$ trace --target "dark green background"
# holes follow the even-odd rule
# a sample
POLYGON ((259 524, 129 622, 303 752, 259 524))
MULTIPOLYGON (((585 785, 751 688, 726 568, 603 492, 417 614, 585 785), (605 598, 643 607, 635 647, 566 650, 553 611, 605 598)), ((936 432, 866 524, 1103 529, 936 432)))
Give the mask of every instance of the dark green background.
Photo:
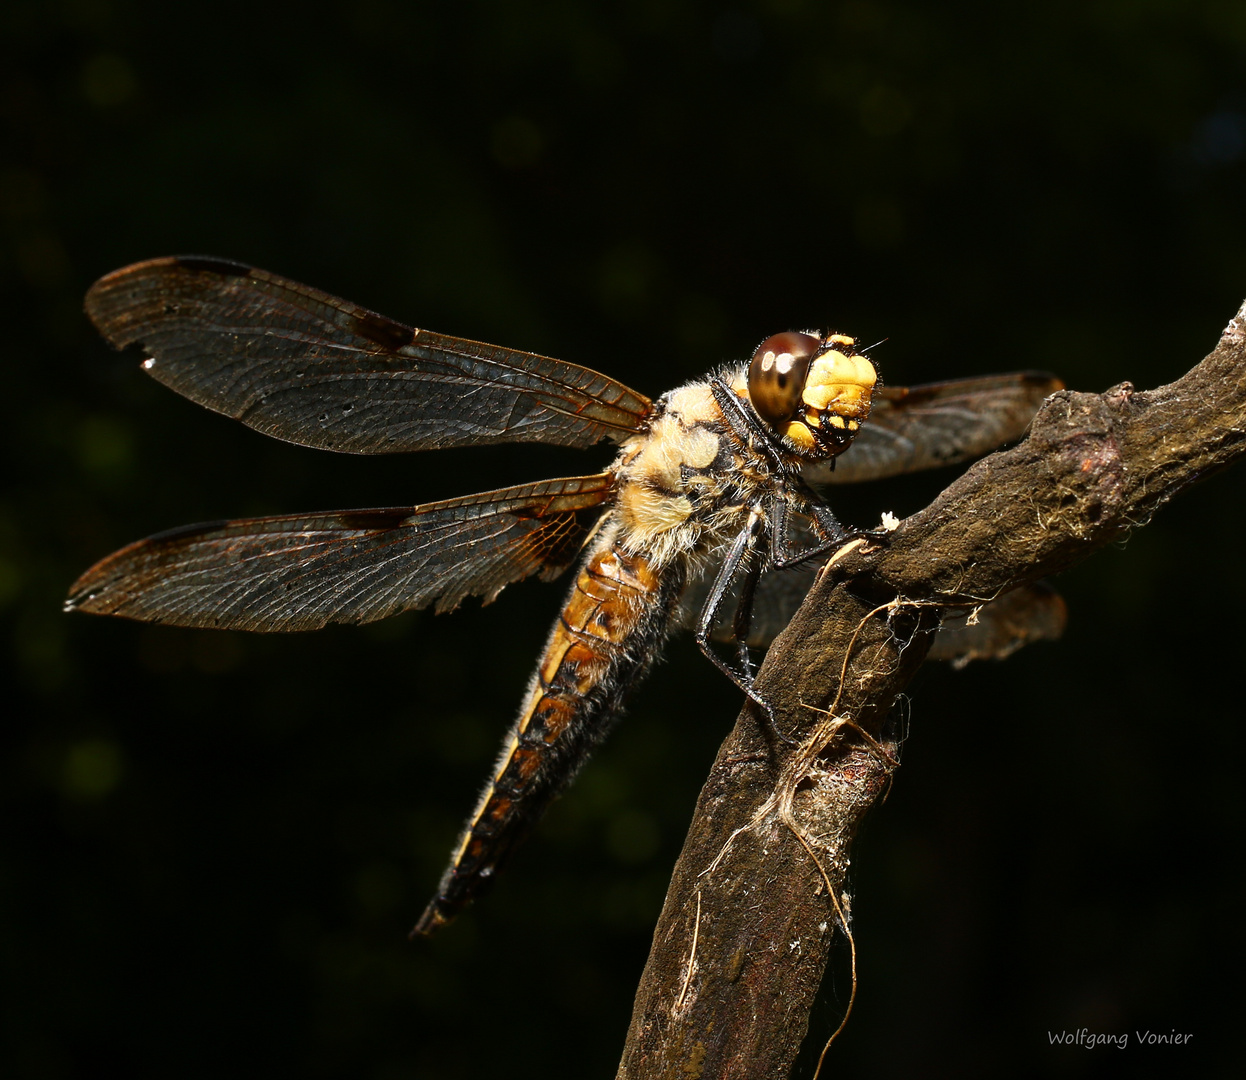
MULTIPOLYGON (((686 640, 676 641, 621 726, 483 903, 436 941, 405 943, 487 771, 565 586, 521 585, 488 608, 280 638, 174 631, 59 613, 73 577, 115 546, 178 523, 259 513, 404 504, 602 466, 603 457, 529 448, 357 460, 281 445, 178 399, 100 343, 79 311, 84 290, 100 273, 154 254, 208 253, 254 262, 419 325, 580 361, 655 395, 787 327, 831 325, 874 342, 884 377, 895 384, 1026 367, 1053 368, 1080 390, 1168 382, 1208 351, 1246 293, 1246 7, 1238 1, 737 3, 355 2, 334 15, 306 4, 6 3, 0 13, 0 280, 4 470, 0 533, 4 673, 0 1071, 20 1077, 593 1077, 613 1074, 649 936, 698 786, 739 699, 686 640)), ((1102 553, 1060 582, 1072 609, 1065 641, 957 674, 933 666, 913 684, 904 769, 854 852, 861 996, 829 1076, 1238 1076, 1242 1063, 1242 715, 1244 471, 1237 469, 1190 491, 1122 547, 1102 553), (1049 1030, 1192 1032, 1189 1049, 1051 1049, 1049 1030)), ((946 475, 841 497, 840 516, 862 524, 922 506, 946 475)), ((816 1023, 824 1038, 846 1002, 846 957, 839 954, 816 1023)))

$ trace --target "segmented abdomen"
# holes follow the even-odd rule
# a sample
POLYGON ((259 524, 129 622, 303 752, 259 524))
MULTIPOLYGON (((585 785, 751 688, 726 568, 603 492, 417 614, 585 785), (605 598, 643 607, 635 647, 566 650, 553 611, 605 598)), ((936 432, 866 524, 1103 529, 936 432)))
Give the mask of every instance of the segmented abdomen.
POLYGON ((615 719, 627 692, 657 656, 684 584, 681 570, 666 568, 659 575, 643 555, 630 555, 603 541, 586 559, 542 655, 517 722, 502 751, 494 777, 470 821, 437 893, 416 925, 414 933, 427 933, 449 921, 488 884, 495 872, 557 794, 568 784, 615 719))

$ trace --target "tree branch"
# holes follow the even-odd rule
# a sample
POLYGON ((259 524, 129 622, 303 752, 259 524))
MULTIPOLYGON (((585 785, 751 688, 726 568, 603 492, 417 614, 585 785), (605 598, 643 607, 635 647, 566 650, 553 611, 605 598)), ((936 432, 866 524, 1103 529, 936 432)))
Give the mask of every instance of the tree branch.
POLYGON ((791 745, 775 739, 747 706, 713 765, 672 880, 642 978, 618 1076, 630 1080, 660 1076, 775 1077, 788 1075, 804 1037, 835 929, 850 926, 846 879, 851 841, 867 809, 885 792, 895 767, 896 736, 889 721, 893 704, 925 657, 941 608, 981 604, 1018 586, 1066 569, 1136 528, 1184 487, 1229 464, 1246 450, 1246 303, 1224 331, 1215 350, 1178 381, 1146 393, 1123 384, 1098 395, 1062 391, 1047 400, 1023 443, 979 462, 882 542, 857 540, 839 551, 768 654, 757 683, 791 745))

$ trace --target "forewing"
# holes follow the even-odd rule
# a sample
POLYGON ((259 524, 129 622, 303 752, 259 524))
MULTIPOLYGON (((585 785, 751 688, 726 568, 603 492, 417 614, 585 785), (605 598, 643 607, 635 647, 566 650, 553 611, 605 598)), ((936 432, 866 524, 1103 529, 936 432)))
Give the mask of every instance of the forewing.
POLYGON ((187 527, 139 541, 111 555, 87 571, 72 587, 65 609, 178 625, 260 631, 313 630, 332 622, 362 623, 434 604, 438 612, 454 608, 469 594, 491 601, 508 584, 536 574, 549 578, 567 566, 576 556, 601 505, 613 497, 612 473, 524 485, 417 507, 261 518, 187 527))
POLYGON ((1021 436, 1045 397, 1064 387, 1062 381, 1045 372, 1021 372, 1011 374, 965 379, 912 387, 882 387, 876 392, 869 418, 862 426, 850 448, 832 461, 805 468, 804 478, 815 485, 865 481, 957 463, 979 456, 1021 436))
POLYGON ((146 371, 178 393, 269 435, 298 444, 353 453, 376 453, 507 442, 539 442, 586 448, 604 440, 618 443, 637 430, 651 405, 648 398, 595 371, 550 358, 414 329, 315 289, 245 265, 209 258, 171 257, 135 264, 101 278, 86 295, 86 313, 115 348, 138 345, 147 353, 146 371))

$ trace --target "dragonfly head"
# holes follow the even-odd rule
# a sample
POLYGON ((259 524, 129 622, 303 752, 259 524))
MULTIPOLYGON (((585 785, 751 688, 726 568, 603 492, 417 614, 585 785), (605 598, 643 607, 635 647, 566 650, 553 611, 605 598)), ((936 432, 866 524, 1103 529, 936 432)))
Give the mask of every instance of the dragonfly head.
POLYGON ((806 458, 824 459, 843 452, 850 445, 861 424, 869 415, 877 374, 869 358, 856 351, 856 339, 840 334, 820 335, 790 331, 767 338, 755 351, 748 372, 748 396, 759 417, 778 435, 786 448, 806 458))

